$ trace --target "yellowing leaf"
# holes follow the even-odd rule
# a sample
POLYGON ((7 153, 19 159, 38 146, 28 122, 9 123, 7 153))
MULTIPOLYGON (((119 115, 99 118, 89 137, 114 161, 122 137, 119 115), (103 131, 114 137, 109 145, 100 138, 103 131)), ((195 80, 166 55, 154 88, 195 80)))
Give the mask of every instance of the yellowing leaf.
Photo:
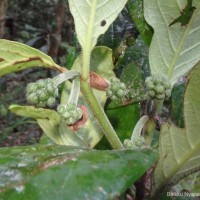
POLYGON ((6 74, 26 69, 32 67, 40 66, 41 67, 53 68, 59 70, 57 71, 62 71, 62 68, 55 63, 54 63, 53 59, 42 52, 38 50, 24 44, 12 41, 4 40, 5 39, 0 39, 0 77, 6 74))

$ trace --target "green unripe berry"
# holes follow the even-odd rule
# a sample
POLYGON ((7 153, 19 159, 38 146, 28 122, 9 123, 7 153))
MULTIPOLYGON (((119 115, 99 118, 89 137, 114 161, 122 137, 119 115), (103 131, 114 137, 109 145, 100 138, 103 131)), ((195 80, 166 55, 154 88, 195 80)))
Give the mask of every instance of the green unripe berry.
POLYGON ((26 89, 27 93, 31 93, 37 90, 38 88, 37 84, 35 83, 29 83, 26 89))
POLYGON ((137 147, 142 148, 146 143, 146 142, 143 136, 137 136, 139 137, 135 138, 134 143, 137 147))
POLYGON ((27 101, 31 103, 36 104, 40 101, 39 100, 36 94, 32 93, 30 94, 28 94, 26 98, 27 98, 27 101))
POLYGON ((154 87, 156 88, 155 89, 156 93, 161 94, 163 94, 165 91, 164 87, 162 85, 158 85, 154 87))
POLYGON ((149 90, 147 93, 149 97, 150 97, 154 98, 156 94, 154 90, 149 90))
MULTIPOLYGON (((49 94, 54 96, 56 88, 54 87, 53 83, 48 83, 46 87, 47 91, 49 94)), ((56 94, 56 96, 57 96, 57 95, 56 94)))
POLYGON ((170 82, 165 82, 164 86, 166 90, 167 89, 171 89, 171 85, 170 82))
POLYGON ((82 109, 77 107, 75 103, 72 102, 67 105, 59 105, 57 108, 58 113, 59 113, 64 121, 69 125, 71 125, 75 123, 82 118, 83 113, 82 109))
POLYGON ((118 90, 118 86, 119 87, 117 84, 113 84, 109 87, 114 91, 118 90))
POLYGON ((59 105, 57 108, 57 112, 60 114, 64 113, 66 108, 65 107, 64 105, 59 105))
POLYGON ((134 146, 133 141, 132 141, 129 139, 125 139, 123 145, 124 143, 124 147, 127 148, 132 148, 134 146))
POLYGON ((165 94, 157 94, 156 97, 156 99, 161 100, 165 99, 165 94))
POLYGON ((48 107, 49 105, 50 107, 55 104, 56 100, 54 97, 50 97, 47 101, 46 103, 48 107))
POLYGON ((70 111, 72 111, 76 110, 77 107, 75 103, 72 102, 67 105, 67 109, 70 111))
POLYGON ((162 82, 161 77, 158 75, 153 75, 152 77, 152 81, 154 84, 155 85, 163 83, 162 82))
POLYGON ((148 89, 153 89, 154 87, 154 86, 153 82, 150 82, 146 83, 147 90, 148 89))
POLYGON ((154 75, 147 78, 146 78, 145 82, 147 90, 147 95, 151 98, 155 98, 159 100, 162 100, 169 97, 171 92, 171 85, 169 81, 164 77, 159 75, 154 75))
POLYGON ((118 97, 124 97, 125 93, 124 95, 124 90, 120 89, 116 92, 116 93, 118 97))
POLYGON ((167 89, 165 92, 166 98, 169 98, 171 95, 171 89, 167 89))
POLYGON ((120 89, 125 90, 126 89, 126 85, 124 83, 120 82, 120 89))
POLYGON ((120 82, 120 80, 116 78, 112 78, 110 81, 109 87, 106 89, 106 93, 109 98, 114 101, 123 100, 121 99, 125 98, 126 94, 126 85, 124 83, 120 82))
POLYGON ((36 82, 39 89, 42 88, 44 88, 46 85, 46 80, 45 79, 41 79, 36 82))
POLYGON ((62 117, 67 119, 68 118, 71 116, 70 112, 65 111, 65 112, 62 113, 62 117))
POLYGON ((49 96, 49 95, 45 89, 42 89, 37 91, 38 97, 40 101, 44 101, 48 100, 49 96))
POLYGON ((41 79, 34 83, 30 83, 27 87, 27 99, 30 103, 37 104, 37 106, 42 107, 48 106, 52 106, 55 102, 56 101, 55 97, 58 96, 58 90, 54 83, 53 79, 48 78, 46 79, 41 79))
POLYGON ((39 107, 45 107, 46 105, 46 101, 41 101, 36 105, 39 107))
POLYGON ((78 116, 79 119, 82 118, 83 114, 83 112, 81 108, 77 108, 78 116))

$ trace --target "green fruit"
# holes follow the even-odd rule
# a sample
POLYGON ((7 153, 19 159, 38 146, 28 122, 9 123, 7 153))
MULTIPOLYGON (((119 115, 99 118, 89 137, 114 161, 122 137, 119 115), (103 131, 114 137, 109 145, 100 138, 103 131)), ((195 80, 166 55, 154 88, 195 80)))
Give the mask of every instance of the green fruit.
POLYGON ((154 98, 156 94, 154 90, 149 90, 147 93, 149 97, 154 98))
POLYGON ((126 89, 126 85, 125 84, 121 82, 120 85, 120 89, 125 90, 126 89))
POLYGON ((171 89, 171 85, 170 82, 165 82, 164 86, 166 90, 167 89, 171 89))
POLYGON ((169 98, 171 95, 171 89, 167 89, 165 92, 166 98, 169 98))
POLYGON ((32 93, 30 94, 28 94, 27 97, 28 102, 35 104, 36 104, 40 101, 39 100, 36 94, 32 93))
POLYGON ((41 101, 36 105, 39 107, 46 107, 46 101, 41 101))
MULTIPOLYGON (((57 88, 56 89, 52 83, 48 83, 46 87, 47 91, 49 94, 54 96, 55 92, 55 91, 57 88)), ((56 94, 56 96, 57 96, 57 95, 56 94)))
POLYGON ((31 93, 37 90, 38 88, 36 83, 29 83, 26 89, 27 94, 28 93, 31 93))
POLYGON ((50 97, 47 101, 46 103, 48 107, 49 105, 50 107, 54 105, 56 101, 57 100, 53 97, 50 97))
POLYGON ((157 94, 156 97, 156 99, 161 100, 165 99, 165 94, 157 94))
POLYGON ((44 101, 48 100, 49 96, 49 95, 46 90, 42 89, 40 90, 38 90, 38 97, 40 101, 44 101))
POLYGON ((66 111, 63 113, 62 112, 62 117, 67 119, 68 118, 71 116, 71 113, 66 111))
POLYGON ((82 118, 83 113, 82 109, 77 107, 75 103, 72 102, 67 105, 59 105, 57 108, 58 113, 59 113, 65 122, 69 125, 71 125, 75 123, 80 119, 82 118))
POLYGON ((162 85, 158 85, 154 87, 156 88, 155 89, 156 93, 161 94, 163 94, 165 91, 164 87, 162 85))
POLYGON ((119 89, 116 93, 117 96, 120 97, 124 97, 125 95, 125 91, 121 89, 119 89))
POLYGON ((46 80, 45 79, 41 79, 36 82, 39 89, 42 88, 46 87, 46 80))
POLYGON ((65 108, 66 109, 64 105, 59 105, 57 108, 57 112, 61 114, 65 112, 65 108))

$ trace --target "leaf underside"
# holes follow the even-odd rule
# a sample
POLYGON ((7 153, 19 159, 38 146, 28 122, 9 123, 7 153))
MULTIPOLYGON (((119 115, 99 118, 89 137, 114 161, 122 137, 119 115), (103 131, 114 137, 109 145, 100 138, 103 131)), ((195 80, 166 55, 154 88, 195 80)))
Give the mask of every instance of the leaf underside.
POLYGON ((159 149, 160 159, 156 167, 154 175, 154 192, 158 194, 167 185, 176 183, 179 179, 196 171, 200 169, 200 136, 199 132, 200 128, 200 106, 199 102, 200 96, 200 91, 197 85, 200 85, 200 65, 199 63, 189 76, 189 83, 188 83, 184 98, 184 112, 185 128, 181 129, 173 125, 164 124, 161 129, 161 133, 159 145, 159 149))
POLYGON ((186 0, 171 0, 167 1, 151 0, 144 0, 144 10, 145 18, 148 24, 152 26, 154 30, 154 35, 151 43, 149 55, 150 65, 152 74, 159 74, 168 76, 173 86, 177 81, 177 80, 188 72, 200 59, 200 18, 200 0, 193 0, 192 3, 193 12, 189 11, 188 17, 186 21, 189 22, 183 25, 185 19, 183 17, 182 21, 178 20, 181 16, 187 7, 187 3, 191 3, 186 0))
POLYGON ((53 60, 52 58, 46 55, 40 51, 24 44, 12 41, 4 40, 5 39, 0 39, 0 77, 6 74, 23 70, 32 67, 41 67, 54 68, 59 70, 60 68, 53 60))
POLYGON ((98 37, 105 32, 116 18, 126 4, 127 0, 100 0, 102 1, 96 0, 69 0, 69 4, 70 10, 74 18, 75 23, 75 27, 78 39, 83 49, 85 49, 89 44, 89 48, 91 51, 96 44, 98 37))

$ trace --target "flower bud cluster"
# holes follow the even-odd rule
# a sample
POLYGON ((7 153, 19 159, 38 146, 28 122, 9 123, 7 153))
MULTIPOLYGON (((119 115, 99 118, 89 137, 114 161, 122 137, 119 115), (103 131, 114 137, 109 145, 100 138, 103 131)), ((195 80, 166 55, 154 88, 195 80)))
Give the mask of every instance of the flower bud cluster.
POLYGON ((133 140, 125 139, 124 142, 124 146, 127 148, 138 148, 136 149, 140 148, 144 148, 146 146, 146 142, 143 136, 139 136, 133 140))
POLYGON ((171 85, 169 81, 165 78, 157 75, 152 75, 154 76, 147 77, 145 81, 145 83, 147 90, 147 94, 149 98, 155 98, 159 100, 163 100, 169 98, 171 95, 171 85))
POLYGON ((109 87, 106 90, 106 94, 111 100, 115 101, 119 100, 123 100, 123 97, 124 99, 127 91, 126 90, 126 85, 120 81, 120 80, 116 78, 112 78, 110 81, 109 87))
POLYGON ((66 122, 67 125, 72 125, 76 123, 76 122, 82 118, 83 114, 83 112, 81 108, 77 107, 75 103, 71 102, 73 103, 70 103, 66 105, 59 105, 57 108, 57 112, 61 115, 62 119, 66 122))
POLYGON ((27 101, 40 107, 51 106, 54 104, 58 95, 58 91, 57 86, 56 88, 54 82, 52 79, 48 78, 46 79, 41 79, 33 83, 28 84, 27 88, 26 89, 27 94, 26 95, 27 101))

